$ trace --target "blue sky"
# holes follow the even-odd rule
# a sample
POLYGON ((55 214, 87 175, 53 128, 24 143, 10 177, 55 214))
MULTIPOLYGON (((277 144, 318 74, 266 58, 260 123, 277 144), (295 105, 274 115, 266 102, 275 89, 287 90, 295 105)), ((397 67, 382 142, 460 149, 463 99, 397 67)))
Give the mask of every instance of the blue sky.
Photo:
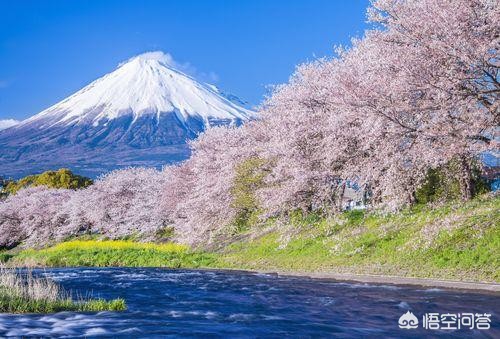
POLYGON ((367 27, 365 14, 368 0, 232 0, 159 0, 133 1, 121 0, 23 1, 0 0, 0 119, 12 118, 24 119, 59 101, 99 77, 115 69, 119 63, 139 53, 158 50, 171 54, 178 63, 187 64, 197 78, 214 83, 224 90, 235 94, 253 104, 258 104, 266 92, 266 86, 286 82, 296 64, 326 55, 332 55, 334 44, 349 44, 351 37, 360 36, 367 27))

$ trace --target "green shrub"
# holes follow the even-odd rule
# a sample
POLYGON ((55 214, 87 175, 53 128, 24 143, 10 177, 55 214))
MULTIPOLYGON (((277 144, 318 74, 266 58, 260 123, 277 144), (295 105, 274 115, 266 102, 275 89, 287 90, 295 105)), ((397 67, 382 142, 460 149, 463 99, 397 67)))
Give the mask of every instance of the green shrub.
POLYGON ((13 257, 13 255, 8 253, 2 252, 0 252, 0 263, 4 263, 6 262, 13 257))
MULTIPOLYGON (((445 165, 435 169, 429 169, 427 173, 425 181, 415 194, 416 202, 420 204, 424 204, 436 202, 446 202, 460 199, 462 195, 461 186, 459 179, 461 169, 458 161, 454 160, 445 165)), ((471 173, 470 173, 472 180, 471 184, 474 188, 473 197, 486 192, 489 191, 487 183, 481 176, 481 172, 479 167, 476 163, 471 166, 471 173)))
POLYGON ((11 181, 7 183, 3 190, 6 194, 14 194, 21 189, 29 187, 42 186, 46 186, 50 188, 56 188, 75 189, 87 187, 93 183, 90 178, 85 177, 74 174, 68 169, 63 168, 56 171, 47 171, 40 174, 27 176, 17 181, 11 181))
POLYGON ((256 190, 262 187, 266 173, 265 167, 266 161, 257 157, 253 157, 245 160, 238 165, 235 171, 236 174, 231 192, 233 199, 231 207, 237 210, 237 215, 233 223, 235 233, 242 232, 258 222, 259 215, 260 213, 258 200, 256 196, 256 190))
POLYGON ((164 227, 158 230, 155 235, 155 239, 156 239, 159 241, 167 241, 172 240, 175 234, 175 230, 174 227, 170 226, 168 227, 164 227))

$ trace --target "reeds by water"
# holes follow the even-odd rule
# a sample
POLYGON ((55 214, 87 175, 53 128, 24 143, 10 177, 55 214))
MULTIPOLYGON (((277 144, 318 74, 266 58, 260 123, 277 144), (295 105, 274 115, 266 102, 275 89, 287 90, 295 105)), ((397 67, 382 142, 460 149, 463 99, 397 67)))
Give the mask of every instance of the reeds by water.
POLYGON ((109 301, 102 299, 96 299, 79 297, 74 300, 71 293, 62 288, 57 282, 45 277, 35 277, 31 270, 21 273, 11 269, 0 268, 0 313, 52 313, 62 311, 104 311, 104 310, 117 311, 126 310, 125 300, 121 299, 116 299, 109 301))

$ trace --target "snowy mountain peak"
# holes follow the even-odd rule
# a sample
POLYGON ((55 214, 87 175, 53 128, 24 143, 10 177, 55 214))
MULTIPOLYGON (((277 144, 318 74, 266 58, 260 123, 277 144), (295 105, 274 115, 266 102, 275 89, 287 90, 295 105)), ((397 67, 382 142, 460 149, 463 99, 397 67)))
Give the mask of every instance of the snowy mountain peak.
POLYGON ((239 125, 254 117, 254 113, 242 106, 235 96, 225 94, 214 86, 198 82, 192 77, 184 73, 170 56, 161 52, 151 52, 136 56, 119 65, 114 71, 101 77, 62 101, 36 115, 0 132, 0 173, 17 177, 56 168, 66 167, 86 175, 95 176, 112 169, 133 166, 154 166, 159 168, 165 164, 185 160, 191 154, 187 141, 193 139, 209 127, 221 125, 239 125))
POLYGON ((133 57, 126 62, 120 64, 116 70, 95 81, 69 97, 44 111, 24 121, 21 125, 38 121, 43 121, 42 128, 62 124, 67 125, 71 124, 90 123, 98 125, 125 115, 133 115, 135 120, 144 115, 156 115, 157 119, 163 113, 174 113, 181 122, 185 123, 191 118, 201 119, 206 126, 210 126, 210 121, 220 120, 241 122, 252 118, 254 113, 236 104, 214 89, 209 85, 200 83, 191 77, 174 68, 175 64, 170 56, 161 52, 149 52, 133 57))
POLYGON ((119 64, 118 67, 120 67, 128 63, 136 62, 137 63, 158 62, 170 68, 176 68, 175 64, 176 64, 170 54, 167 54, 161 51, 155 51, 151 52, 146 52, 130 58, 126 61, 119 64))

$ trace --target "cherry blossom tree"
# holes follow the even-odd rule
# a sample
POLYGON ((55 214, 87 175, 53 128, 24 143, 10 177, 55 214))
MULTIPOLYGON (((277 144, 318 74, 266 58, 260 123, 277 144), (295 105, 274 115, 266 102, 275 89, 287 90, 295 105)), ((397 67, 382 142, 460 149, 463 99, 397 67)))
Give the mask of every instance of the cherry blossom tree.
POLYGON ((496 23, 499 18, 499 7, 497 1, 375 1, 369 12, 371 20, 382 25, 384 29, 369 31, 363 39, 354 43, 354 47, 343 55, 344 92, 345 100, 352 109, 363 116, 364 125, 358 131, 364 142, 361 148, 365 157, 361 157, 358 168, 347 169, 376 183, 375 189, 391 199, 412 202, 411 193, 421 183, 428 168, 434 168, 457 159, 462 167, 462 190, 464 199, 469 199, 473 193, 471 169, 480 152, 498 147, 493 139, 498 131, 498 105, 499 27, 496 23))
POLYGON ((167 216, 159 207, 160 196, 165 177, 161 172, 152 168, 131 168, 111 172, 98 179, 92 186, 75 194, 70 204, 69 212, 71 223, 75 225, 85 225, 94 232, 112 238, 116 238, 134 235, 145 237, 151 236, 167 224, 167 216))
POLYGON ((64 189, 49 189, 42 187, 35 187, 21 190, 16 194, 10 196, 4 201, 0 202, 0 247, 4 247, 9 248, 14 247, 22 243, 26 246, 33 247, 38 247, 48 242, 60 241, 71 233, 60 233, 61 226, 67 223, 67 214, 61 213, 63 204, 71 197, 71 191, 64 189))
POLYGON ((87 188, 78 190, 52 189, 42 186, 24 189, 0 202, 0 247, 12 247, 22 243, 26 246, 43 246, 73 236, 85 234, 95 234, 114 239, 134 235, 141 239, 153 239, 156 232, 164 228, 169 220, 165 210, 161 208, 159 203, 162 188, 166 179, 164 173, 155 169, 137 168, 130 168, 109 173, 95 181, 94 185, 87 188))
POLYGON ((232 198, 231 191, 235 173, 234 168, 237 163, 254 152, 251 140, 245 132, 239 128, 231 127, 217 127, 209 130, 191 143, 193 157, 181 165, 165 169, 168 174, 162 199, 164 208, 171 213, 179 239, 191 243, 195 243, 201 239, 209 243, 214 235, 234 220, 236 210, 232 206, 232 198))
POLYGON ((298 208, 306 211, 333 204, 340 181, 339 172, 333 163, 340 154, 335 149, 329 148, 328 139, 332 132, 328 116, 335 115, 336 109, 334 99, 335 84, 331 82, 333 69, 327 61, 322 60, 299 66, 288 84, 277 87, 271 97, 263 104, 262 119, 259 123, 261 133, 265 133, 265 138, 261 138, 259 155, 269 161, 272 165, 270 173, 266 180, 266 187, 261 190, 260 195, 265 207, 271 214, 283 212, 298 208))

